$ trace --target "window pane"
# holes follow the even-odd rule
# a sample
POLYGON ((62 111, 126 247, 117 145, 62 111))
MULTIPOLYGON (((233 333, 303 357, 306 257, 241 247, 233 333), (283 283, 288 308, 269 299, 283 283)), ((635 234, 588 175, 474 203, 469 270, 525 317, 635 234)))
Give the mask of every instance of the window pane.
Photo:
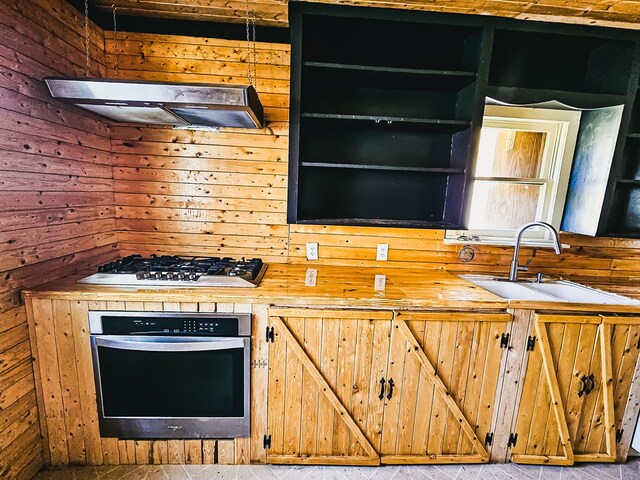
POLYGON ((543 132, 520 131, 512 129, 484 127, 481 131, 476 176, 483 177, 540 178, 545 142, 547 133, 543 132))
POLYGON ((525 223, 541 219, 537 216, 543 207, 545 185, 534 185, 518 183, 509 183, 490 181, 475 181, 474 186, 473 197, 469 225, 469 229, 516 229, 525 223))

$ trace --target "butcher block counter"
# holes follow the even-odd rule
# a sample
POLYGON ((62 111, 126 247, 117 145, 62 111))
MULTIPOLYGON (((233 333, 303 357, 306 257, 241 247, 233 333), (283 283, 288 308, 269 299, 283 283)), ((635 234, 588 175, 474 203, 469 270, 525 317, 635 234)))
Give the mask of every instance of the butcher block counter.
POLYGON ((81 285, 74 276, 24 292, 31 337, 41 425, 48 464, 197 463, 266 463, 376 465, 380 464, 513 462, 564 465, 588 461, 625 462, 640 404, 640 308, 634 305, 600 305, 556 302, 506 301, 454 275, 442 271, 271 264, 258 288, 142 288, 81 285), (250 438, 173 440, 153 439, 134 440, 100 436, 87 313, 93 310, 145 312, 231 312, 252 314, 251 363, 250 438))
MULTIPOLYGON (((258 288, 210 287, 195 288, 137 287, 112 287, 81 284, 75 282, 83 276, 72 276, 23 292, 26 297, 69 299, 91 301, 99 300, 112 301, 210 302, 214 298, 216 302, 303 306, 333 306, 401 309, 405 308, 482 310, 487 309, 524 308, 535 308, 541 304, 518 300, 507 301, 453 274, 444 271, 330 266, 309 266, 285 264, 271 264, 258 288), (375 290, 376 275, 385 275, 384 289, 375 290), (309 270, 316 271, 315 285, 306 284, 309 270)), ((600 311, 603 307, 599 305, 553 302, 550 306, 555 310, 600 311)), ((640 306, 608 305, 607 312, 640 313, 640 306)))

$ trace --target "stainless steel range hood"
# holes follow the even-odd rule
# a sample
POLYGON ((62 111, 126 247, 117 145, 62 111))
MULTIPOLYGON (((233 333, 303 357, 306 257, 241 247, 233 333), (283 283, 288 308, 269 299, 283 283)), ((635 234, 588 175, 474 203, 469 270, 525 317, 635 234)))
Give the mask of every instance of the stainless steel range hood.
POLYGON ((263 107, 253 86, 242 86, 207 84, 193 84, 82 78, 44 78, 52 96, 86 109, 114 121, 154 124, 207 127, 263 128, 263 107))

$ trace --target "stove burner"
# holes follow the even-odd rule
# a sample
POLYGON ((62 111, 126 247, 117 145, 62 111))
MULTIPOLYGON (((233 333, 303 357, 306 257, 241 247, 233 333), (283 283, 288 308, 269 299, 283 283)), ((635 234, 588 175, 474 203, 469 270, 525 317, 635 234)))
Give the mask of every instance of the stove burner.
POLYGON ((100 266, 97 274, 82 280, 83 283, 122 284, 152 284, 157 285, 166 282, 170 284, 196 282, 206 278, 207 282, 200 282, 204 285, 226 285, 243 286, 237 284, 244 280, 254 286, 258 284, 267 267, 261 259, 235 260, 229 257, 195 257, 169 256, 165 255, 145 257, 138 254, 134 254, 113 262, 100 266), (224 281, 224 277, 237 277, 238 281, 233 280, 224 281))

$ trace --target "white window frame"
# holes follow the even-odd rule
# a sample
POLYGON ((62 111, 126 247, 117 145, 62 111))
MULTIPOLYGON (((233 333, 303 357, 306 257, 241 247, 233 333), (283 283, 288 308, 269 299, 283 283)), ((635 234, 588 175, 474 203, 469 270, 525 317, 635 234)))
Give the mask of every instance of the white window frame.
MULTIPOLYGON (((546 132, 546 138, 540 175, 541 179, 519 179, 518 183, 544 184, 544 200, 537 215, 538 219, 549 223, 558 229, 561 223, 575 149, 581 114, 579 110, 560 110, 545 108, 486 105, 483 120, 483 127, 519 130, 519 131, 546 132)), ((516 229, 498 230, 474 229, 472 230, 446 230, 445 235, 445 243, 513 245, 516 229)), ((546 246, 551 244, 551 240, 546 229, 533 228, 526 231, 523 238, 525 244, 535 246, 546 246)), ((474 171, 474 180, 500 180, 500 177, 476 177, 474 171)), ((470 192, 473 201, 473 183, 470 192)))

